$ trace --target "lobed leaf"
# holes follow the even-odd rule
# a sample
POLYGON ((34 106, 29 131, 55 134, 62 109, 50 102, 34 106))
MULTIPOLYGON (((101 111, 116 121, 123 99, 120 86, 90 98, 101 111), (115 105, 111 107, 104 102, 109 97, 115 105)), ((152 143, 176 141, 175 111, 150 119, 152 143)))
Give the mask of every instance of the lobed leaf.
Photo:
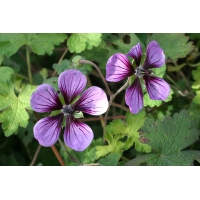
POLYGON ((18 97, 14 94, 14 87, 11 83, 7 82, 9 83, 0 83, 0 100, 1 104, 0 109, 0 122, 2 123, 2 127, 6 136, 10 136, 18 130, 19 126, 25 128, 28 124, 29 115, 28 114, 26 110, 27 109, 31 109, 30 104, 30 97, 32 93, 35 89, 35 86, 30 85, 26 85, 22 90, 18 97))
POLYGON ((15 71, 11 68, 6 66, 2 66, 1 68, 0 66, 0 74, 1 74, 0 78, 0 82, 6 82, 10 80, 11 76, 14 72, 15 71))
POLYGON ((100 33, 73 33, 69 38, 67 42, 67 44, 69 48, 70 52, 74 52, 79 53, 85 50, 86 49, 92 49, 93 47, 97 47, 101 42, 101 38, 102 34, 100 33))
POLYGON ((189 113, 185 110, 183 110, 179 113, 174 113, 173 118, 169 116, 165 116, 163 120, 158 119, 156 121, 152 118, 146 120, 143 127, 141 128, 140 139, 143 143, 149 144, 155 153, 135 158, 127 163, 126 165, 133 165, 140 164, 145 162, 148 165, 168 165, 168 166, 192 165, 193 159, 200 159, 200 151, 180 151, 197 141, 199 136, 200 132, 197 128, 197 124, 193 116, 189 115, 189 113))
POLYGON ((137 151, 144 152, 148 153, 152 151, 149 145, 140 143, 138 139, 140 138, 138 130, 143 126, 145 119, 146 112, 143 110, 137 114, 133 114, 129 112, 127 112, 126 117, 126 123, 124 123, 120 120, 114 120, 108 125, 107 125, 105 129, 106 131, 104 136, 106 141, 108 142, 108 145, 102 146, 97 146, 96 148, 97 150, 96 155, 97 159, 101 157, 103 157, 110 153, 116 153, 120 156, 124 150, 128 150, 129 148, 135 144, 135 148, 137 151))
POLYGON ((190 52, 194 50, 194 46, 193 46, 192 42, 188 42, 189 38, 182 33, 155 33, 153 34, 152 34, 147 43, 148 43, 153 40, 157 41, 160 46, 163 50, 166 56, 167 57, 168 57, 175 61, 179 58, 183 58, 187 56, 190 52))
POLYGON ((199 79, 200 75, 200 66, 198 66, 197 69, 192 71, 193 79, 195 80, 192 85, 191 87, 194 89, 199 89, 200 87, 200 77, 199 79))
POLYGON ((46 53, 50 55, 51 55, 54 48, 54 45, 58 45, 62 42, 67 38, 67 34, 56 34, 52 33, 48 34, 45 33, 33 34, 9 33, 1 33, 0 36, 0 56, 5 56, 9 57, 17 52, 20 47, 26 45, 30 46, 33 52, 39 55, 43 55, 46 53))

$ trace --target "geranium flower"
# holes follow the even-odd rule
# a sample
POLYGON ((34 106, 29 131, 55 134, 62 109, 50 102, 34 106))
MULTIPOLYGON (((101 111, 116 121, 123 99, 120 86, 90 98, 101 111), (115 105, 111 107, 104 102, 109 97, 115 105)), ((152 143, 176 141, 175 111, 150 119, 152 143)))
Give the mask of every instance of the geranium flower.
POLYGON ((62 94, 66 105, 62 105, 58 94, 51 85, 47 84, 43 84, 38 87, 31 97, 31 106, 34 111, 42 113, 47 112, 51 112, 56 110, 60 110, 60 113, 54 116, 49 116, 40 120, 35 124, 34 129, 34 136, 42 146, 48 147, 54 145, 57 141, 59 137, 62 127, 62 123, 65 116, 66 118, 66 126, 64 132, 64 141, 67 146, 77 151, 82 151, 87 148, 90 144, 93 138, 93 132, 89 126, 75 118, 74 116, 79 111, 93 115, 99 115, 105 113, 108 108, 108 100, 106 95, 104 91, 100 88, 95 86, 91 87, 84 91, 79 99, 73 103, 73 101, 84 89, 86 85, 87 81, 86 76, 77 70, 71 69, 60 74, 58 81, 58 86, 62 94))
POLYGON ((115 54, 110 57, 106 65, 106 80, 112 82, 117 82, 127 78, 135 74, 135 79, 131 85, 127 89, 125 95, 125 99, 126 103, 129 107, 130 111, 135 114, 139 112, 143 107, 143 95, 142 88, 140 82, 141 78, 143 79, 148 93, 150 97, 150 99, 155 100, 165 100, 169 96, 170 90, 168 83, 161 78, 154 76, 153 72, 150 68, 159 68, 164 65, 165 61, 165 56, 162 50, 156 41, 153 41, 148 44, 146 53, 146 57, 144 62, 141 66, 142 53, 142 49, 140 43, 136 45, 130 50, 128 54, 124 55, 125 54, 119 53, 115 54), (135 70, 133 67, 127 56, 129 56, 134 59, 136 66, 135 70))

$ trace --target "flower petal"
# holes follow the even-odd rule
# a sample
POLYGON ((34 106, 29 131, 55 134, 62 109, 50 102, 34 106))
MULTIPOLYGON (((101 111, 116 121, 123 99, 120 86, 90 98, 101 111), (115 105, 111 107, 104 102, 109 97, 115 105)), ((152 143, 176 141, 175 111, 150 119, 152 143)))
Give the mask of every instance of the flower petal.
POLYGON ((134 74, 134 69, 131 64, 126 55, 119 53, 112 55, 108 60, 106 66, 106 80, 112 82, 117 82, 129 77, 130 76, 134 74))
POLYGON ((43 84, 39 86, 38 86, 35 92, 32 94, 30 102, 31 106, 34 111, 42 113, 45 112, 50 112, 54 110, 57 110, 62 109, 62 104, 59 98, 58 94, 51 85, 47 84, 43 84))
POLYGON ((66 125, 64 133, 64 140, 67 146, 77 151, 82 151, 86 149, 90 144, 92 142, 93 136, 93 132, 89 126, 82 122, 77 120, 71 116, 68 115, 66 119, 66 125))
POLYGON ((143 76, 143 80, 144 79, 147 91, 150 97, 150 99, 155 100, 165 100, 169 95, 170 91, 170 87, 168 83, 161 78, 153 76, 143 76))
POLYGON ((71 103, 74 99, 76 97, 82 92, 86 85, 87 81, 86 76, 83 74, 78 70, 70 69, 71 70, 67 70, 60 74, 58 81, 58 85, 60 89, 60 90, 63 95, 65 102, 67 105, 71 103))
POLYGON ((133 47, 129 52, 127 55, 128 56, 133 57, 131 58, 135 59, 136 65, 139 66, 141 61, 142 55, 142 48, 139 42, 138 44, 133 47))
POLYGON ((60 135, 61 130, 62 126, 63 114, 59 114, 55 116, 50 116, 42 119, 38 121, 35 125, 33 130, 34 132, 34 136, 42 146, 49 147, 55 144, 57 141, 60 135))
POLYGON ((147 53, 145 61, 143 65, 144 70, 145 69, 154 68, 158 68, 164 65, 165 63, 165 55, 163 51, 160 47, 156 41, 153 41, 149 43, 147 47, 147 53))
POLYGON ((94 86, 93 86, 84 91, 84 92, 82 95, 74 105, 74 109, 78 111, 80 111, 93 115, 100 115, 106 112, 108 108, 108 101, 107 97, 105 93, 101 88, 94 86))
POLYGON ((125 98, 126 103, 129 107, 130 111, 135 114, 139 112, 143 107, 143 95, 141 86, 140 81, 140 80, 137 76, 131 86, 130 85, 126 91, 125 98))

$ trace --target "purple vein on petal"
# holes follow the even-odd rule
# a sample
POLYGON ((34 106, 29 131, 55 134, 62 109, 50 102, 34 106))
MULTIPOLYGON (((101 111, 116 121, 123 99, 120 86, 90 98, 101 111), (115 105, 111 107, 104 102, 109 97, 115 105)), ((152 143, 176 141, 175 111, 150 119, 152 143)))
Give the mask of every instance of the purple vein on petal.
POLYGON ((79 99, 74 105, 75 110, 80 111, 93 115, 99 115, 105 113, 108 108, 108 101, 107 97, 105 93, 101 88, 94 86, 93 86, 84 91, 82 95, 79 99))
POLYGON ((160 47, 156 41, 152 41, 152 43, 151 41, 147 47, 147 53, 146 53, 147 55, 144 63, 143 66, 144 69, 157 68, 162 67, 165 63, 165 55, 163 51, 160 47))
POLYGON ((71 116, 67 116, 66 123, 67 124, 65 128, 64 135, 64 139, 65 143, 68 147, 73 149, 77 151, 82 151, 86 149, 90 144, 93 138, 93 133, 90 127, 84 123, 81 122, 77 120, 71 116))
POLYGON ((140 81, 140 80, 137 76, 134 81, 131 85, 131 86, 128 87, 125 94, 125 99, 126 103, 129 107, 130 111, 135 114, 139 112, 143 107, 143 95, 141 86, 140 81))
POLYGON ((131 49, 127 55, 128 56, 132 57, 134 60, 135 58, 136 66, 139 66, 141 61, 142 55, 142 48, 139 42, 138 44, 137 44, 131 49))
POLYGON ((143 76, 143 80, 144 79, 147 91, 150 97, 150 99, 155 100, 165 100, 169 95, 170 91, 170 87, 168 83, 161 78, 153 76, 143 76))
POLYGON ((50 116, 42 119, 37 122, 34 127, 34 136, 42 146, 49 147, 55 144, 57 141, 59 137, 62 127, 63 114, 59 114, 55 116, 50 116))
POLYGON ((74 99, 77 96, 82 92, 86 85, 87 81, 86 76, 83 74, 78 70, 70 69, 71 70, 67 70, 60 74, 58 81, 58 85, 61 92, 64 98, 65 102, 67 105, 71 103, 74 99))
POLYGON ((51 85, 47 84, 41 84, 43 85, 38 86, 35 92, 32 94, 30 102, 31 104, 31 106, 34 111, 43 113, 44 112, 50 112, 54 110, 58 110, 62 108, 62 104, 59 98, 58 94, 51 85))
POLYGON ((106 80, 109 81, 113 82, 117 82, 129 77, 130 76, 134 74, 134 69, 131 64, 126 55, 119 53, 112 55, 108 60, 106 66, 106 80))

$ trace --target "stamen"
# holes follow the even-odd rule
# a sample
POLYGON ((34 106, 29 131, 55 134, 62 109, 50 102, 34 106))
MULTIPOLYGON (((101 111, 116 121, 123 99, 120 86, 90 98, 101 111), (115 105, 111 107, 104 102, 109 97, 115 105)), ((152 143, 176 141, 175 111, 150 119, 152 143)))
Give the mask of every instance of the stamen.
POLYGON ((61 108, 61 112, 65 115, 63 116, 69 115, 73 115, 74 111, 74 108, 70 106, 72 105, 64 105, 63 108, 62 110, 61 108))
POLYGON ((140 78, 145 75, 149 75, 150 76, 154 75, 153 71, 148 69, 144 69, 141 67, 139 67, 135 69, 135 75, 139 77, 140 78))

